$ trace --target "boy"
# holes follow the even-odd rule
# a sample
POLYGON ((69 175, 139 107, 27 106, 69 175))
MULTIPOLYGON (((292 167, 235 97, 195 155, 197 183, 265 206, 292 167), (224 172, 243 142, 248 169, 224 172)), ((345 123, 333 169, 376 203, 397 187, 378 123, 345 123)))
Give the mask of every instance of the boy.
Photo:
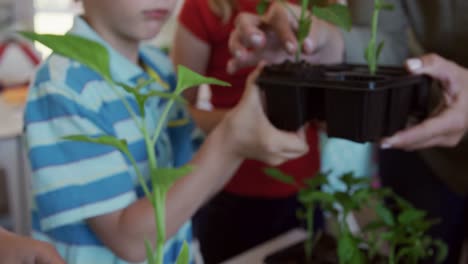
MULTIPOLYGON (((53 54, 39 70, 30 91, 25 117, 26 133, 33 172, 33 182, 35 207, 33 211, 33 227, 37 238, 54 243, 60 253, 68 263, 115 263, 138 262, 145 260, 144 238, 154 238, 156 230, 153 211, 150 202, 142 196, 135 174, 122 154, 110 147, 60 140, 64 135, 83 134, 94 136, 110 134, 127 140, 131 152, 143 172, 147 172, 147 157, 143 138, 116 93, 92 70, 72 60, 53 54)), ((210 135, 190 163, 195 167, 194 171, 174 185, 167 197, 167 235, 172 238, 167 242, 165 263, 174 262, 184 240, 190 241, 191 227, 188 221, 197 208, 224 185, 244 158, 260 159, 271 164, 278 164, 289 159, 296 158, 307 152, 307 144, 299 135, 279 132, 273 128, 264 115, 252 76, 244 98, 210 135)), ((85 15, 76 18, 71 33, 99 42, 109 50, 112 77, 117 81, 131 85, 154 76, 158 82, 144 89, 174 89, 176 80, 172 65, 165 55, 157 50, 139 45, 141 41, 153 38, 158 32, 174 6, 176 0, 83 0, 85 15)), ((155 145, 160 167, 179 166, 189 161, 191 156, 188 140, 191 132, 189 123, 181 127, 168 127, 155 145)), ((153 131, 164 106, 164 101, 154 97, 146 106, 147 119, 154 121, 147 124, 148 131, 153 131)), ((170 122, 188 118, 185 109, 174 109, 170 122)), ((137 104, 131 95, 120 90, 133 107, 137 104)))

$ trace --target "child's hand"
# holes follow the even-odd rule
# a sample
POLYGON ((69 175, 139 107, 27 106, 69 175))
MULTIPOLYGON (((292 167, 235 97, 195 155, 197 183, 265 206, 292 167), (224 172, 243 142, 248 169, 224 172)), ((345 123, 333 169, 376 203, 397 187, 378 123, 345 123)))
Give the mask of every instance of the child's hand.
POLYGON ((228 136, 230 138, 235 154, 244 158, 260 160, 271 165, 278 165, 288 160, 297 158, 308 152, 308 146, 305 139, 300 132, 296 133, 290 133, 277 130, 269 121, 265 115, 263 110, 259 88, 255 83, 256 79, 263 67, 264 63, 260 63, 256 70, 250 75, 247 84, 247 88, 239 104, 230 112, 225 120, 228 136))
POLYGON ((0 263, 15 264, 66 264, 59 255, 53 246, 44 242, 37 241, 32 239, 15 235, 4 230, 0 229, 0 263))

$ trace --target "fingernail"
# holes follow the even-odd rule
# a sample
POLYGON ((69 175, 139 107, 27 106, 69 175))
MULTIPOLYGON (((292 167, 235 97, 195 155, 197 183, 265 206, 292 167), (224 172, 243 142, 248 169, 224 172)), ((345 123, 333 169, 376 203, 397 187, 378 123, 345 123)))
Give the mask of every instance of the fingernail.
POLYGON ((422 59, 412 58, 414 59, 409 59, 407 60, 407 64, 408 68, 412 71, 414 71, 418 70, 422 68, 423 64, 421 60, 422 59))
POLYGON ((231 75, 234 74, 235 70, 235 68, 234 64, 230 61, 229 63, 228 61, 226 72, 227 70, 227 73, 231 75))
POLYGON ((243 52, 241 50, 237 50, 236 52, 235 50, 235 57, 241 59, 243 56, 243 52))
POLYGON ((295 43, 289 42, 286 43, 286 48, 289 53, 294 53, 296 50, 296 46, 293 44, 295 43))
POLYGON ((388 143, 384 143, 381 145, 381 149, 391 149, 392 147, 392 145, 388 143))
POLYGON ((312 52, 313 50, 313 44, 314 44, 312 40, 313 39, 307 38, 304 40, 304 44, 306 52, 312 52))
POLYGON ((258 46, 260 46, 262 44, 263 38, 262 36, 258 34, 254 34, 253 36, 252 34, 251 40, 253 45, 258 46))
POLYGON ((394 145, 398 143, 398 137, 394 136, 392 137, 387 139, 383 141, 381 145, 381 149, 389 149, 393 148, 394 145))

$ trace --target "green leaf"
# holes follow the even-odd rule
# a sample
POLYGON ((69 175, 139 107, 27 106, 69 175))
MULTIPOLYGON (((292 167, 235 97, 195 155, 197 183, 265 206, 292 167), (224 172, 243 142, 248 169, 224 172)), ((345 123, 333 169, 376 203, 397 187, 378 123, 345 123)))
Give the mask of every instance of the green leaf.
POLYGON ((269 5, 269 1, 267 0, 259 0, 261 1, 257 4, 256 9, 256 10, 259 15, 263 15, 265 14, 267 10, 269 5))
POLYGON ((366 225, 362 228, 362 232, 372 232, 381 229, 386 226, 384 222, 376 220, 377 221, 372 221, 366 225))
POLYGON ((443 241, 439 240, 434 240, 433 244, 435 245, 437 255, 436 256, 436 263, 441 263, 447 258, 448 254, 448 246, 443 241))
POLYGON ((305 20, 301 20, 301 21, 299 24, 297 35, 298 42, 301 43, 306 39, 309 33, 311 26, 312 21, 311 20, 303 19, 305 20))
POLYGON ((63 137, 63 139, 67 140, 83 142, 92 143, 111 146, 117 149, 127 155, 131 155, 130 154, 126 140, 120 139, 117 138, 112 136, 106 135, 96 137, 92 137, 83 135, 73 135, 69 136, 63 137))
POLYGON ((374 7, 378 10, 383 10, 390 11, 394 10, 394 5, 386 2, 383 0, 377 0, 376 3, 376 7, 374 7))
POLYGON ((145 239, 145 244, 147 259, 148 264, 156 264, 156 260, 154 255, 153 252, 151 242, 150 244, 149 240, 145 239))
POLYGON ((193 171, 193 166, 186 165, 179 168, 160 168, 153 170, 151 174, 152 180, 156 185, 164 190, 169 190, 176 181, 187 175, 193 171))
POLYGON ((316 202, 318 202, 325 205, 329 204, 333 204, 335 201, 333 194, 315 190, 312 190, 308 191, 301 191, 298 196, 299 201, 302 203, 306 204, 316 202))
POLYGON ((136 87, 132 87, 124 83, 118 82, 116 84, 122 87, 126 91, 134 96, 137 102, 141 115, 145 117, 145 104, 148 99, 155 96, 159 97, 163 99, 174 100, 179 103, 186 104, 186 100, 181 96, 174 93, 163 92, 156 90, 149 91, 148 93, 141 93, 141 89, 155 81, 151 79, 140 84, 136 87))
POLYGON ((411 224, 415 222, 418 222, 424 219, 426 215, 426 212, 420 210, 412 209, 408 209, 410 210, 405 210, 398 215, 398 222, 403 225, 411 224))
POLYGON ((316 189, 323 185, 327 184, 328 183, 328 179, 326 175, 321 173, 319 173, 314 176, 314 177, 304 180, 304 183, 311 189, 316 189))
POLYGON ((355 173, 346 173, 340 177, 340 179, 343 183, 349 187, 351 187, 357 185, 364 185, 362 184, 368 185, 370 184, 370 180, 369 178, 361 177, 357 177, 353 174, 355 173))
POLYGON ((188 245, 186 241, 184 241, 182 248, 177 259, 176 264, 189 264, 190 260, 190 253, 188 245))
POLYGON ((397 254, 396 255, 395 259, 395 263, 400 263, 405 261, 401 261, 406 257, 409 256, 414 253, 412 252, 414 251, 413 247, 406 247, 399 249, 397 254))
POLYGON ((354 254, 355 254, 357 246, 354 240, 350 234, 345 234, 341 236, 340 235, 338 242, 338 252, 339 262, 342 263, 349 263, 352 259, 354 254))
POLYGON ((395 224, 395 220, 393 215, 391 211, 387 208, 381 204, 379 203, 376 207, 375 209, 377 214, 382 220, 384 223, 390 226, 394 226, 395 224))
POLYGON ((346 5, 340 4, 332 4, 325 7, 314 6, 313 13, 316 17, 331 23, 337 26, 342 28, 347 31, 350 31, 352 26, 351 15, 346 5))
POLYGON ((294 177, 286 174, 279 170, 280 169, 272 168, 265 168, 264 171, 264 173, 272 178, 281 182, 287 184, 294 186, 297 186, 297 183, 294 177))
POLYGON ((192 87, 195 87, 204 84, 210 84, 222 86, 230 86, 230 84, 223 81, 218 80, 214 78, 206 77, 202 76, 179 64, 177 73, 178 81, 176 89, 175 94, 179 95, 184 91, 192 87))
POLYGON ((99 43, 79 36, 70 34, 64 35, 43 34, 39 34, 31 32, 18 32, 23 36, 33 41, 39 42, 49 48, 56 53, 74 60, 90 68, 98 73, 108 80, 112 79, 109 62, 109 55, 107 49, 99 43))

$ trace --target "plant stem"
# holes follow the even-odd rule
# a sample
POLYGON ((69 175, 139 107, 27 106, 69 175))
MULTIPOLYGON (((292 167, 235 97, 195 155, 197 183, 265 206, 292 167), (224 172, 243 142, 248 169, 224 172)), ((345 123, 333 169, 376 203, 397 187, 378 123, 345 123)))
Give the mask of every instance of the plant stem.
POLYGON ((395 261, 395 246, 393 243, 390 247, 389 260, 389 264, 396 264, 395 261))
POLYGON ((154 188, 153 192, 154 196, 154 201, 156 205, 154 211, 156 222, 157 229, 156 248, 156 264, 163 264, 164 258, 164 246, 166 238, 165 215, 166 205, 165 207, 166 201, 166 192, 157 186, 153 184, 154 188))
MULTIPOLYGON (((106 79, 104 80, 108 83, 118 96, 119 98, 123 103, 125 107, 134 121, 141 133, 143 134, 144 125, 142 120, 141 122, 138 117, 134 111, 133 110, 128 101, 121 93, 117 88, 116 85, 113 80, 104 78, 106 79)), ((144 119, 144 117, 141 118, 144 119)))
MULTIPOLYGON (((304 24, 307 23, 305 16, 307 14, 305 13, 309 4, 309 0, 302 0, 301 5, 301 11, 298 25, 299 27, 298 33, 299 39, 298 37, 297 49, 295 57, 295 62, 299 62, 301 54, 302 54, 302 49, 304 41, 305 40, 304 33, 299 31, 304 30, 304 24)), ((310 26, 309 29, 311 28, 310 26)))
POLYGON ((174 104, 174 100, 172 99, 168 101, 166 106, 163 112, 159 121, 153 137, 151 141, 153 144, 154 145, 159 137, 159 136, 161 133, 163 127, 166 122, 166 120, 170 110, 174 104))
POLYGON ((378 5, 378 0, 375 0, 374 5, 374 9, 372 19, 372 24, 371 39, 369 44, 369 48, 371 49, 369 52, 369 68, 371 75, 375 75, 375 74, 377 70, 377 35, 378 24, 379 14, 380 9, 378 5))

